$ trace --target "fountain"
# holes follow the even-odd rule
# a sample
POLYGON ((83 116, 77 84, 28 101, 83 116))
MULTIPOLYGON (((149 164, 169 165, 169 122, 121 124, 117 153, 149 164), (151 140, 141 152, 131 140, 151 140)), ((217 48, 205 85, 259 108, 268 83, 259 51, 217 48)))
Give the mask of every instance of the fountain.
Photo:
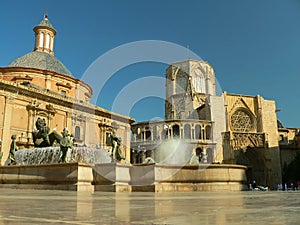
MULTIPOLYGON (((49 130, 44 119, 38 118, 36 122, 36 129, 32 132, 34 144, 34 148, 20 150, 16 151, 16 135, 12 135, 12 141, 9 156, 4 166, 0 168, 0 184, 5 184, 5 187, 28 188, 56 189, 84 191, 93 191, 92 183, 93 177, 93 169, 94 165, 109 164, 116 161, 115 157, 106 150, 102 149, 86 147, 87 146, 73 146, 73 139, 66 128, 62 131, 61 135, 55 131, 49 133, 49 130)), ((114 145, 113 153, 122 159, 123 157, 119 152, 119 144, 114 145)))
POLYGON ((109 191, 122 192, 126 191, 161 192, 173 192, 196 191, 220 191, 247 190, 246 179, 246 171, 247 167, 238 165, 226 164, 215 164, 205 163, 205 157, 201 157, 199 153, 191 157, 192 153, 188 151, 188 146, 183 140, 167 140, 162 142, 155 150, 155 158, 147 157, 142 164, 125 165, 117 163, 115 164, 105 164, 95 165, 94 170, 94 178, 93 183, 96 191, 109 191))
POLYGON ((32 132, 34 144, 35 148, 27 149, 23 149, 20 151, 15 152, 15 135, 13 135, 12 140, 12 145, 9 157, 12 159, 13 164, 20 165, 40 165, 45 164, 68 163, 83 163, 91 165, 103 163, 110 163, 112 159, 107 151, 103 149, 90 148, 85 146, 79 147, 73 147, 73 140, 71 136, 66 128, 62 131, 61 135, 54 131, 49 134, 49 128, 46 124, 45 119, 39 117, 36 122, 36 129, 32 132))
MULTIPOLYGON (((29 149, 23 149, 15 153, 16 165, 32 165, 51 164, 55 164, 60 163, 60 147, 54 147, 50 146, 50 147, 37 148, 29 149)), ((83 163, 91 165, 105 163, 110 163, 112 159, 107 151, 103 149, 99 149, 86 147, 82 146, 83 147, 73 147, 68 150, 66 156, 66 160, 65 158, 66 163, 83 163)))
POLYGON ((0 167, 0 186, 17 188, 73 190, 86 192, 101 191, 126 192, 137 191, 167 192, 174 191, 233 190, 242 190, 246 188, 246 179, 245 172, 247 168, 244 166, 224 164, 210 164, 201 162, 199 154, 191 157, 191 153, 184 142, 179 140, 167 140, 161 143, 156 150, 156 155, 155 159, 148 157, 145 163, 132 165, 126 162, 125 158, 121 153, 121 140, 114 133, 111 135, 112 145, 111 151, 83 146, 73 146, 72 137, 65 128, 61 135, 54 131, 49 134, 49 129, 42 119, 38 119, 36 123, 37 130, 33 132, 34 148, 15 151, 15 138, 12 136, 12 143, 9 157, 11 161, 10 165, 0 167))

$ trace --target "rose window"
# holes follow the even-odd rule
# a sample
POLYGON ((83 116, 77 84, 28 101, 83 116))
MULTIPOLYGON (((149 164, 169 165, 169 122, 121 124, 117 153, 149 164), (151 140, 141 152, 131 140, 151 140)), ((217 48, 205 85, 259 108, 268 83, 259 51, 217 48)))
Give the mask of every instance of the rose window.
POLYGON ((247 112, 243 110, 237 110, 232 114, 231 119, 231 126, 234 131, 239 132, 250 132, 253 128, 254 126, 252 116, 247 112))

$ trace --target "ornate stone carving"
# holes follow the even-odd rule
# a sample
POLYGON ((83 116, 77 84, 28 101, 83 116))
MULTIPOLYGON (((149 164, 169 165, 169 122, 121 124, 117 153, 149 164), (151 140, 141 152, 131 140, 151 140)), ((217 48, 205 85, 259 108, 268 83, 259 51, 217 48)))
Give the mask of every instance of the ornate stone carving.
POLYGON ((232 150, 245 150, 249 147, 256 148, 260 147, 264 147, 266 143, 265 138, 265 134, 263 133, 243 133, 237 132, 229 133, 231 132, 226 132, 223 137, 224 139, 224 143, 230 143, 230 146, 232 150))
POLYGON ((238 132, 248 132, 253 131, 254 125, 254 121, 253 117, 247 110, 241 109, 237 109, 231 116, 230 121, 232 130, 238 132))

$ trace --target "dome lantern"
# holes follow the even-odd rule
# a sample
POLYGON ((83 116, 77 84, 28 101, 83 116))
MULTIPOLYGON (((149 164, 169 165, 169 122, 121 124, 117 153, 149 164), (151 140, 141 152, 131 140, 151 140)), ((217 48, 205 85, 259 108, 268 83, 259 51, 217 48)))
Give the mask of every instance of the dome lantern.
POLYGON ((35 44, 34 51, 37 51, 46 52, 52 55, 54 55, 53 46, 54 48, 54 38, 56 34, 56 31, 50 22, 48 18, 48 13, 45 13, 43 20, 33 29, 35 33, 35 44))

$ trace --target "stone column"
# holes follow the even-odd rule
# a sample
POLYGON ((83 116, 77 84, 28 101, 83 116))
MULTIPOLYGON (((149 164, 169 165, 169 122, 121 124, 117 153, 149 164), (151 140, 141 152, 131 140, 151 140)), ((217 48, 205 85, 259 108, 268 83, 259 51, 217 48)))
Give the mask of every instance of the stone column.
POLYGON ((35 43, 35 50, 40 48, 40 34, 39 32, 36 36, 35 43))
POLYGON ((53 52, 54 40, 54 36, 50 35, 50 51, 53 52))
POLYGON ((153 160, 154 158, 154 151, 152 150, 150 150, 150 156, 153 160))
POLYGON ((154 136, 154 129, 152 128, 150 128, 150 140, 153 141, 157 138, 155 137, 154 136))
POLYGON ((140 152, 141 156, 141 163, 143 163, 145 161, 146 157, 146 152, 144 151, 142 151, 140 152))
POLYGON ((102 139, 103 149, 105 147, 107 150, 106 142, 107 144, 107 139, 106 141, 107 136, 106 133, 108 133, 108 128, 106 127, 102 127, 102 135, 103 133, 102 139))
MULTIPOLYGON (((6 96, 5 99, 4 121, 3 126, 2 145, 2 150, 3 154, 1 162, 2 166, 4 164, 8 156, 10 150, 11 136, 10 130, 11 126, 12 113, 13 107, 13 98, 9 96, 6 96)), ((16 117, 15 119, 17 119, 16 117)))
POLYGON ((262 118, 263 120, 262 116, 263 118, 262 113, 262 100, 260 96, 258 95, 256 96, 257 102, 257 109, 258 107, 257 112, 257 132, 263 132, 263 125, 262 120, 263 122, 262 118))
POLYGON ((100 123, 99 125, 98 123, 99 131, 99 142, 100 146, 98 147, 103 148, 104 148, 103 133, 103 128, 100 123))
POLYGON ((172 95, 175 95, 176 93, 176 82, 175 77, 172 81, 172 95))
POLYGON ((136 153, 137 155, 136 150, 134 150, 130 153, 132 154, 131 158, 131 162, 132 164, 136 164, 136 153))
POLYGON ((137 137, 136 139, 137 135, 136 133, 133 133, 133 141, 136 142, 137 141, 137 137))
POLYGON ((195 128, 192 128, 191 126, 191 139, 194 140, 195 138, 195 128))
POLYGON ((207 148, 206 146, 204 147, 203 148, 202 157, 202 161, 203 163, 207 163, 207 150, 206 152, 207 148))
POLYGON ((27 134, 27 138, 31 138, 29 140, 33 139, 32 138, 32 132, 34 129, 34 118, 33 111, 30 109, 28 109, 28 121, 27 134))
MULTIPOLYGON (((125 135, 124 141, 126 142, 124 143, 123 144, 125 148, 124 150, 125 152, 125 158, 130 162, 131 155, 130 144, 130 135, 125 135)), ((130 132, 130 127, 128 126, 129 127, 125 127, 124 130, 124 134, 129 134, 130 132)))
POLYGON ((66 126, 71 134, 72 133, 73 133, 72 117, 72 112, 70 113, 71 112, 67 112, 66 115, 66 126))

